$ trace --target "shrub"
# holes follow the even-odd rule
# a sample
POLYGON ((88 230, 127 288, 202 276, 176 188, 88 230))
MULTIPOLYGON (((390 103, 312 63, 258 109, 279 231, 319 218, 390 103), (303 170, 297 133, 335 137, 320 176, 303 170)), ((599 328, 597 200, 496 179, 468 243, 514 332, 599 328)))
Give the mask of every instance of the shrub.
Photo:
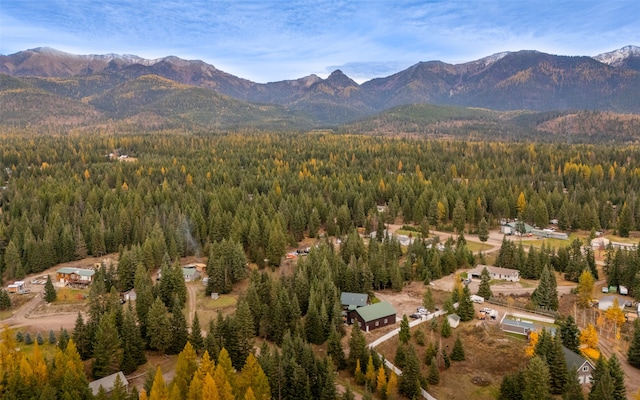
POLYGON ((28 332, 27 332, 24 337, 24 343, 28 345, 34 344, 33 343, 33 339, 30 333, 28 332))

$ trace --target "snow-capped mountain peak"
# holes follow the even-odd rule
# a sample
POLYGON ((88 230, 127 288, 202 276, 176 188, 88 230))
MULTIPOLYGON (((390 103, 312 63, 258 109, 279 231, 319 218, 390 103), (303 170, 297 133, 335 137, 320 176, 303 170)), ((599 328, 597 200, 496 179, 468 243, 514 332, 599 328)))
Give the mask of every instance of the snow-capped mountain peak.
POLYGON ((593 57, 596 60, 605 64, 614 65, 632 56, 640 56, 640 47, 632 45, 628 45, 614 51, 600 54, 593 57))

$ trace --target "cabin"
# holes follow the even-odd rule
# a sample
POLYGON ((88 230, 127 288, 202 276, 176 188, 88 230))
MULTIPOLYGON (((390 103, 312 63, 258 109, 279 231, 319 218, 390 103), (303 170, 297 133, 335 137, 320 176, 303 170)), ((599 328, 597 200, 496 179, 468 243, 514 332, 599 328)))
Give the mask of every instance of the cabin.
POLYGON ((481 279, 481 275, 484 268, 487 268, 491 279, 494 280, 504 280, 512 282, 517 282, 520 280, 519 271, 514 269, 504 268, 486 265, 479 264, 474 268, 467 272, 468 277, 472 279, 481 279))
POLYGON ((380 328, 386 326, 396 324, 396 311, 390 303, 386 302, 379 302, 379 303, 357 308, 354 315, 355 322, 358 324, 363 331, 368 332, 374 329, 380 328))
POLYGON ((96 271, 91 269, 82 269, 69 267, 65 267, 60 269, 56 273, 56 281, 64 285, 68 284, 89 285, 92 281, 96 271))
POLYGON ((582 356, 563 346, 562 347, 566 365, 568 370, 574 368, 577 370, 579 382, 583 385, 591 382, 592 373, 595 367, 589 360, 582 356))
POLYGON ((508 235, 520 235, 519 229, 523 230, 525 235, 529 235, 535 228, 527 223, 521 222, 521 227, 517 221, 510 221, 512 222, 507 222, 501 225, 501 233, 508 235))
POLYGON ((342 292, 340 300, 343 311, 342 313, 348 323, 351 324, 355 322, 355 310, 360 307, 364 307, 368 305, 369 302, 367 294, 346 292, 342 292))
POLYGON ((100 387, 103 388, 107 395, 114 390, 118 377, 125 389, 128 387, 129 383, 122 371, 118 372, 113 374, 91 382, 90 381, 89 386, 94 396, 98 395, 100 387))
POLYGON ((200 278, 201 274, 200 273, 195 266, 190 265, 188 266, 182 267, 183 279, 184 277, 185 282, 191 282, 196 280, 200 278))

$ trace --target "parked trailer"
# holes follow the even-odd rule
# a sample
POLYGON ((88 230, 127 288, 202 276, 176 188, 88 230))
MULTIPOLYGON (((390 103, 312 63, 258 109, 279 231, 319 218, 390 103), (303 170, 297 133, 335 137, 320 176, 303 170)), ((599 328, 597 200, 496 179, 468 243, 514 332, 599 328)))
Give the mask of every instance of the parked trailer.
POLYGON ((624 286, 620 285, 619 288, 619 293, 622 295, 628 295, 628 288, 624 286))

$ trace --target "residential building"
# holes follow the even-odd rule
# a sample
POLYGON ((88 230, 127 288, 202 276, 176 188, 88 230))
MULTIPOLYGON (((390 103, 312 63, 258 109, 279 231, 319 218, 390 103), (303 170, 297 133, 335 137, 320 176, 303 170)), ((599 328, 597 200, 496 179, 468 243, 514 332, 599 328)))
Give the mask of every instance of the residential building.
POLYGON ((354 315, 354 322, 358 323, 361 329, 366 332, 385 326, 396 324, 396 311, 390 303, 386 302, 379 302, 379 303, 357 308, 354 315))

